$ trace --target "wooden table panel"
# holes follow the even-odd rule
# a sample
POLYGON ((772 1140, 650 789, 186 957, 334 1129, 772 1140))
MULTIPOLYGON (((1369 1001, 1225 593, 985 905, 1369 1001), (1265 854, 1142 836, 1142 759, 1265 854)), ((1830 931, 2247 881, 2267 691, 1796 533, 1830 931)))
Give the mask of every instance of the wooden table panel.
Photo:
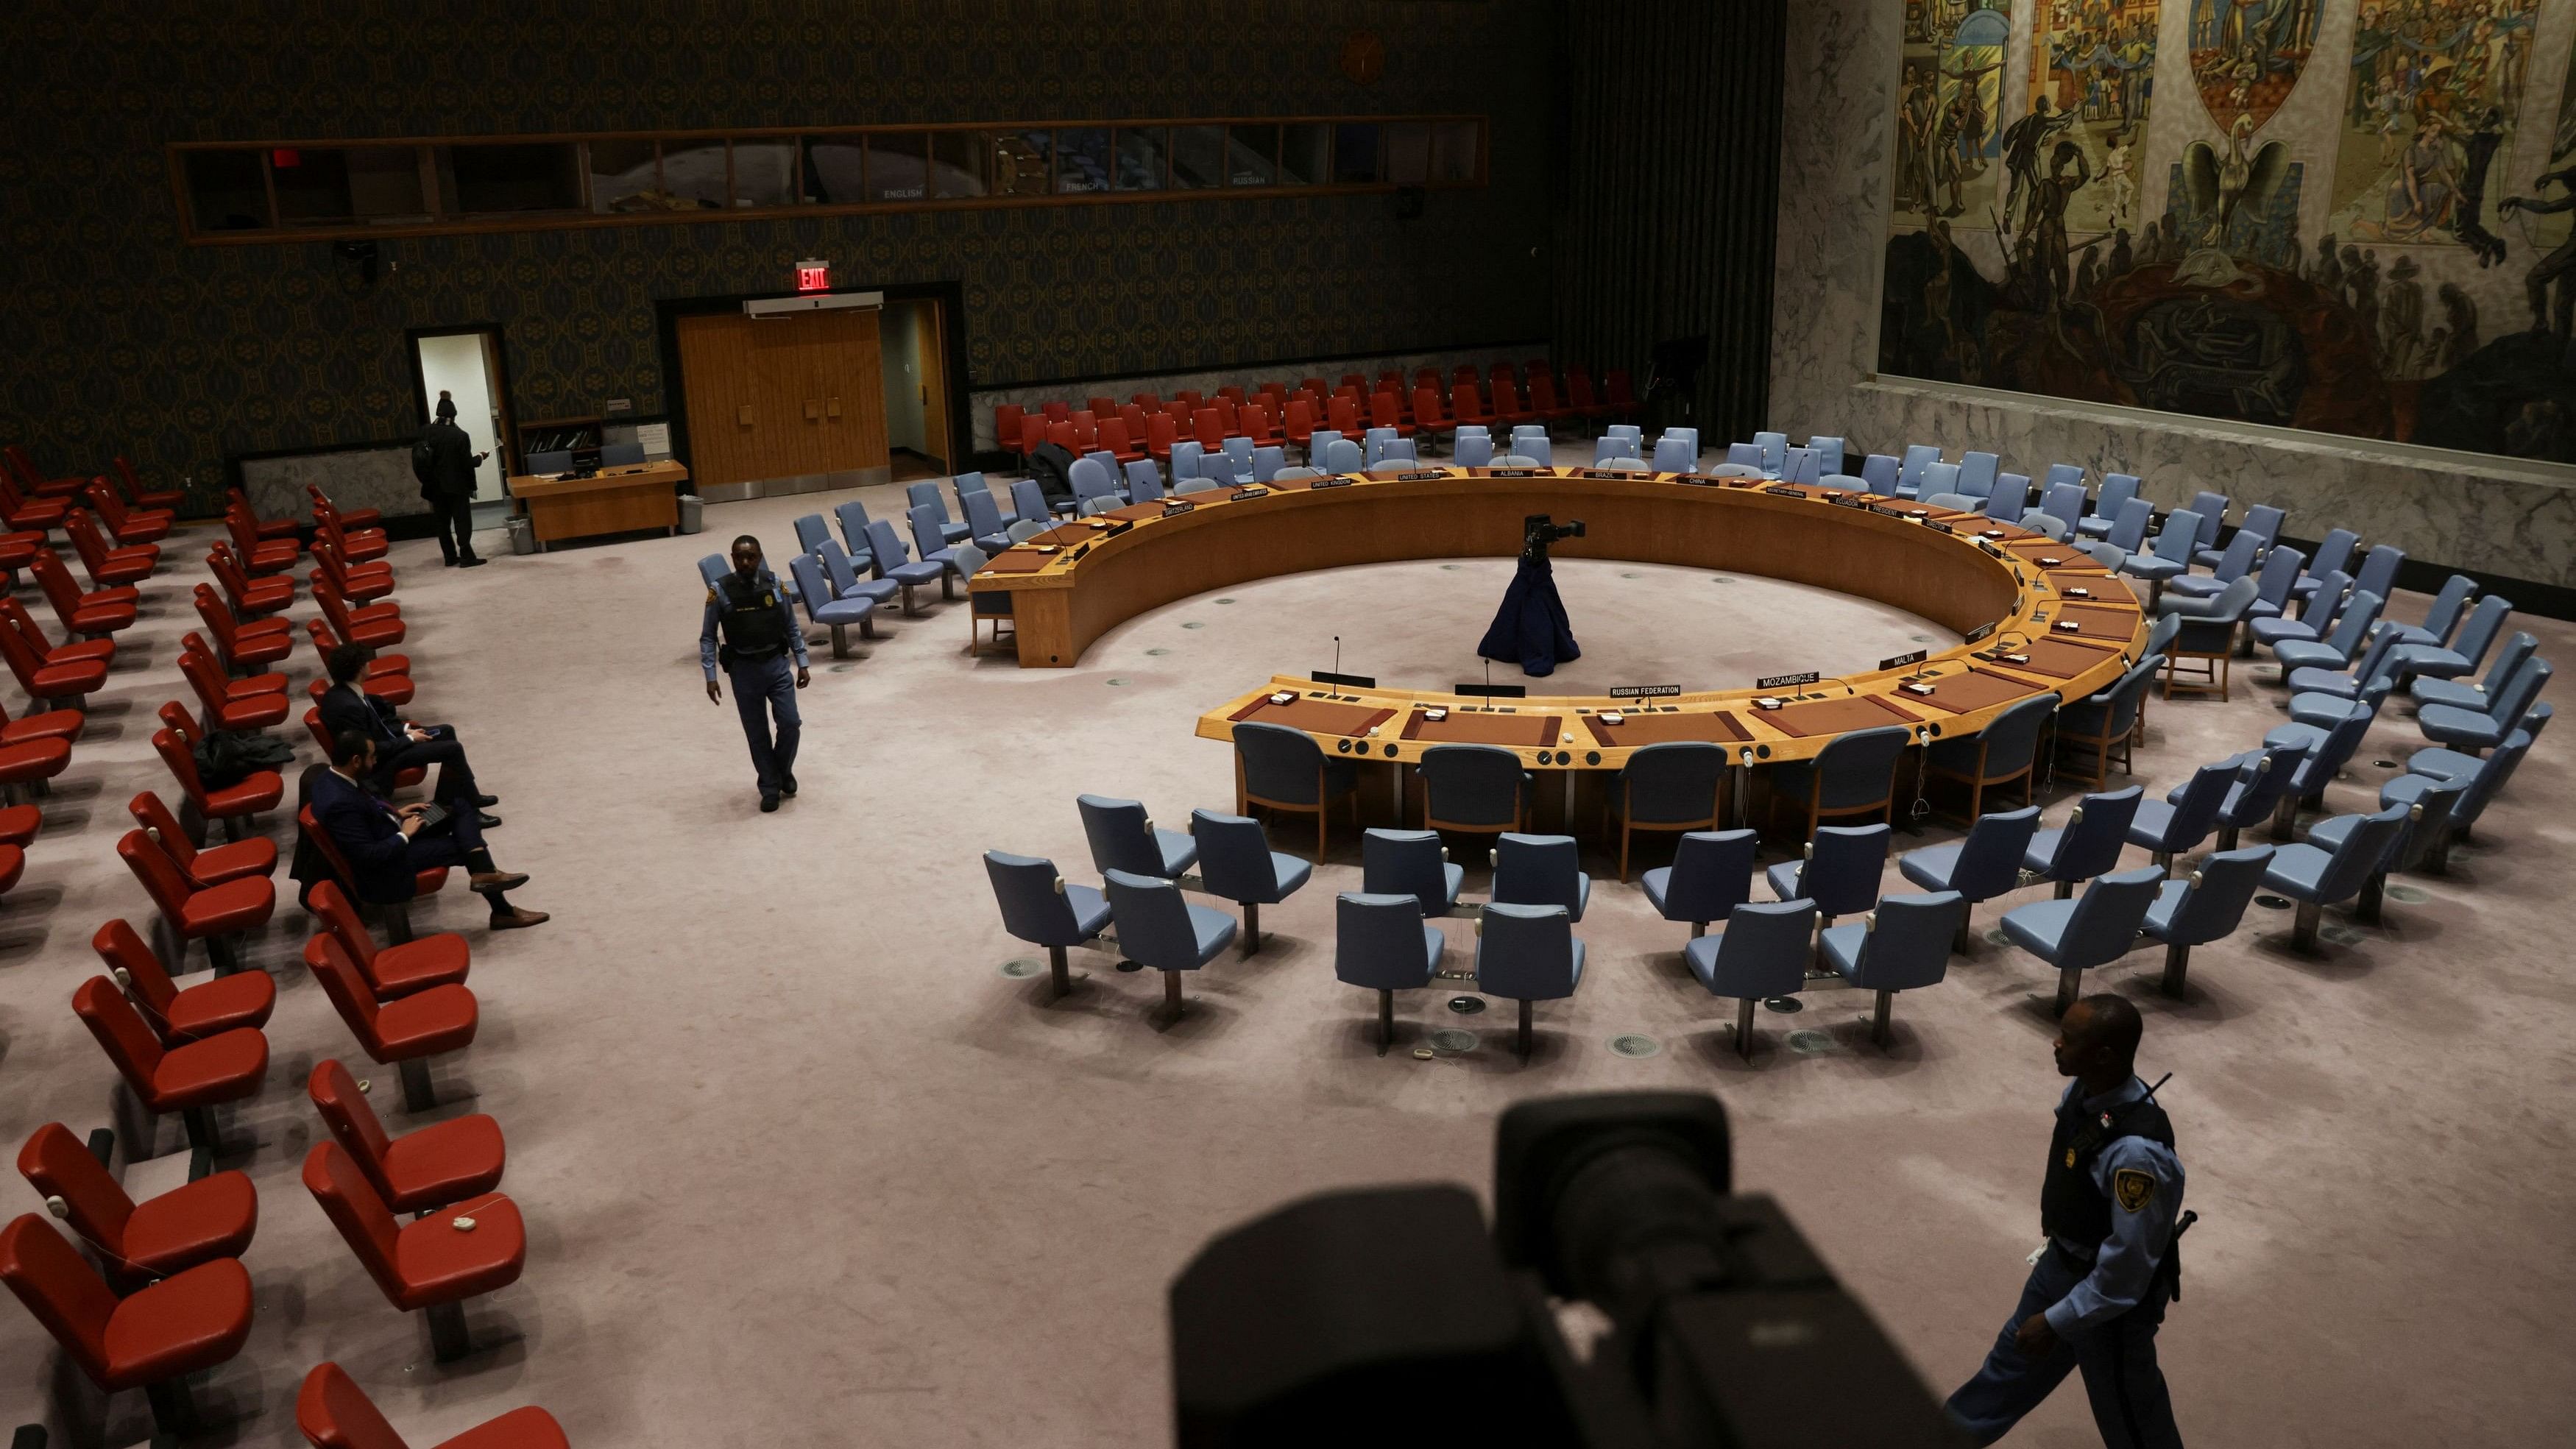
POLYGON ((2054 613, 2049 627, 2053 638, 2074 638, 2117 645, 2124 644, 2136 637, 2143 612, 2136 608, 2096 603, 2066 603, 2054 613), (2074 631, 2061 630, 2058 625, 2069 620, 2080 626, 2074 631))
POLYGON ((1555 714, 1541 714, 1468 712, 1452 708, 1443 720, 1431 721, 1418 709, 1410 716, 1401 736, 1404 740, 1432 744, 1448 743, 1493 745, 1511 748, 1554 747, 1561 733, 1562 717, 1555 714))
POLYGON ((2105 661, 2116 666, 2120 658, 2120 651, 2061 639, 2043 637, 2015 650, 2029 656, 2028 662, 2021 665, 1999 660, 2003 668, 2057 679, 2071 679, 2102 667, 2105 661))
POLYGON ((1894 725, 1917 724, 1921 717, 1879 695, 1867 694, 1787 705, 1780 709, 1758 712, 1754 718, 1792 736, 1802 737, 1836 734, 1894 725))
POLYGON ((2015 703, 2034 692, 2022 681, 1977 670, 1953 670, 1937 677, 1920 681, 1933 687, 1933 694, 1926 696, 1908 693, 1903 697, 1909 705, 1926 707, 1953 715, 2015 703))
POLYGON ((655 529, 676 532, 678 521, 676 485, 689 477, 688 469, 668 460, 602 471, 589 479, 521 474, 509 478, 510 494, 525 511, 540 548, 562 539, 655 529))
POLYGON ((1397 712, 1394 707, 1319 699, 1303 695, 1287 704, 1275 704, 1266 693, 1251 705, 1232 714, 1232 721, 1281 725, 1323 735, 1361 737, 1397 712))
POLYGON ((1691 742, 1734 744, 1749 742, 1753 737, 1732 714, 1721 711, 1684 711, 1671 713, 1624 713, 1622 724, 1608 725, 1597 714, 1583 717, 1583 722, 1597 743, 1610 748, 1635 748, 1658 743, 1691 742))

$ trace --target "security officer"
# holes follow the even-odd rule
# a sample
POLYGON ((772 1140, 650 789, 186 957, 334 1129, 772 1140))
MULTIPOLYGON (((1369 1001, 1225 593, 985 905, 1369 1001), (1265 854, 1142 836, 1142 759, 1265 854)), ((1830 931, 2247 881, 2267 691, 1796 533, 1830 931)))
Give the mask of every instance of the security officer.
POLYGON ((805 642, 782 586, 764 566, 762 548, 755 537, 743 534, 731 546, 733 570, 708 591, 699 650, 710 701, 722 702, 717 670, 720 659, 733 682, 736 703, 756 771, 763 813, 776 811, 782 795, 795 796, 798 787, 793 768, 802 726, 794 691, 807 687, 810 679, 805 642), (774 743, 769 716, 777 721, 774 743), (791 685, 788 656, 794 659, 791 685))
POLYGON ((2042 1192, 2042 1225, 2048 1241, 2031 1257, 2033 1268, 2017 1306, 1977 1374, 1948 1399, 1947 1412, 1981 1445, 1994 1443, 2079 1367, 2099 1430, 2110 1449, 2177 1449, 2181 1442, 2154 1348, 2167 1301, 2179 1297, 2179 1264, 2174 1245, 2184 1182, 2168 1117, 2133 1070, 2142 1027, 2136 1008, 2122 997, 2097 994, 2066 1011, 2054 1047, 2059 1072, 2076 1079, 2060 1101, 2042 1192))

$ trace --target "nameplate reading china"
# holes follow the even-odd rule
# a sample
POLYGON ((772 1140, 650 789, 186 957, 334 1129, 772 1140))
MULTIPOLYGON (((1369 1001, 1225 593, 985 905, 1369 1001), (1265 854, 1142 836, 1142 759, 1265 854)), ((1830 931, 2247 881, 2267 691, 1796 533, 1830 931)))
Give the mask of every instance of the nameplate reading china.
POLYGON ((1756 682, 1756 688, 1766 690, 1816 683, 1821 679, 1820 671, 1812 671, 1759 678, 1756 682))
POLYGON ((1704 475, 1692 474, 1684 474, 1675 476, 1672 481, 1679 483, 1700 486, 1723 486, 1728 480, 1704 475))
POLYGON ((1679 684, 1615 686, 1608 691, 1611 698, 1646 698, 1676 696, 1684 692, 1679 684))
POLYGON ((1920 663, 1928 657, 1928 651, 1918 650, 1881 660, 1877 667, 1881 670, 1894 669, 1920 663))

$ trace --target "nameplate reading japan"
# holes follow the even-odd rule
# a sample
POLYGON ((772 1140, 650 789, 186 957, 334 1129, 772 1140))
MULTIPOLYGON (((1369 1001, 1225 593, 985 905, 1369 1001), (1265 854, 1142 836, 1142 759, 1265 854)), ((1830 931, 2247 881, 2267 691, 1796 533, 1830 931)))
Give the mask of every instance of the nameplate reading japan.
POLYGON ((1821 677, 1819 670, 1761 678, 1757 680, 1755 688, 1766 690, 1816 683, 1821 677))
POLYGON ((1919 650, 1881 660, 1877 667, 1881 670, 1885 670, 1903 667, 1923 662, 1928 656, 1928 651, 1919 650))
POLYGON ((1611 698, 1649 698, 1678 696, 1683 692, 1682 686, 1675 684, 1617 686, 1608 690, 1611 698))

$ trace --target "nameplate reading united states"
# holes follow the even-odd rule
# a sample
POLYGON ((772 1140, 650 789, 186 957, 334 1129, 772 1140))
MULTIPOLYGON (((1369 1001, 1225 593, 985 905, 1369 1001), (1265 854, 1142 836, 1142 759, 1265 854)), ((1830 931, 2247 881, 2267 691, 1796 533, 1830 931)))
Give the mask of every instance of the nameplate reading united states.
POLYGON ((1424 471, 1408 472, 1397 475, 1400 481, 1422 481, 1438 479, 1448 476, 1444 470, 1428 470, 1424 471))
POLYGON ((1767 690, 1816 683, 1821 679, 1820 671, 1812 671, 1760 678, 1756 683, 1756 688, 1767 690))
POLYGON ((1643 698, 1677 696, 1683 692, 1679 684, 1615 686, 1609 690, 1609 696, 1616 698, 1643 698))

